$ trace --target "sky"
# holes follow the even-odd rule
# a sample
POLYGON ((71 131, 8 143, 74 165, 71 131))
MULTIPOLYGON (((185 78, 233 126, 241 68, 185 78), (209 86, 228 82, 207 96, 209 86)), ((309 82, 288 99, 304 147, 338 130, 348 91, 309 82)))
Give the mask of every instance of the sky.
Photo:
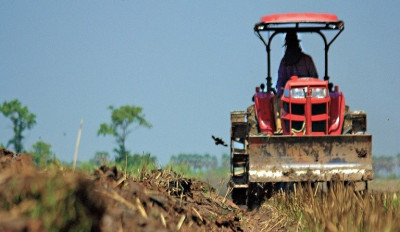
MULTIPOLYGON (((57 158, 70 163, 73 159, 80 120, 84 121, 81 137, 78 158, 82 161, 90 160, 97 151, 108 151, 113 157, 116 144, 112 136, 96 136, 101 123, 109 123, 111 114, 108 106, 134 105, 142 107, 146 119, 152 124, 152 128, 137 128, 128 136, 126 145, 129 151, 141 154, 148 152, 157 157, 160 165, 166 164, 172 155, 183 153, 209 154, 219 156, 229 152, 229 147, 215 146, 210 135, 215 135, 229 142, 230 138, 230 112, 234 110, 245 110, 250 104, 255 87, 264 82, 267 71, 265 47, 253 32, 253 28, 263 15, 292 12, 310 12, 333 13, 345 22, 345 30, 330 48, 329 59, 329 79, 343 91, 347 104, 353 110, 364 110, 367 114, 367 130, 373 137, 373 155, 395 155, 400 153, 400 103, 399 78, 400 52, 399 1, 333 1, 226 1, 168 1, 0 1, 0 103, 17 99, 36 116, 37 123, 32 129, 25 132, 24 147, 28 151, 37 140, 49 143, 57 158)), ((303 50, 314 58, 320 76, 324 73, 323 60, 323 42, 317 35, 301 37, 303 50)), ((276 82, 278 65, 283 53, 283 37, 275 37, 272 48, 272 75, 274 86, 276 82)), ((11 121, 0 114, 0 143, 6 144, 13 134, 11 121)))

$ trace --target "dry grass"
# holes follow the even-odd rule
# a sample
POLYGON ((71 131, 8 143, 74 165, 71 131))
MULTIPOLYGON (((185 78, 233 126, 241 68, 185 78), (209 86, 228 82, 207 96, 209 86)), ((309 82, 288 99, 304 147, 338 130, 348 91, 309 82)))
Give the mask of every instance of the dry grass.
MULTIPOLYGON (((297 223, 291 225, 291 231, 384 231, 400 231, 400 209, 399 211, 400 199, 397 193, 354 192, 350 187, 346 187, 341 183, 336 183, 327 193, 317 192, 309 186, 299 187, 292 194, 282 193, 276 195, 265 203, 266 204, 279 209, 279 215, 287 215, 292 221, 297 223)), ((276 225, 274 229, 270 225, 263 231, 277 231, 278 226, 283 227, 283 219, 280 225, 276 225)))

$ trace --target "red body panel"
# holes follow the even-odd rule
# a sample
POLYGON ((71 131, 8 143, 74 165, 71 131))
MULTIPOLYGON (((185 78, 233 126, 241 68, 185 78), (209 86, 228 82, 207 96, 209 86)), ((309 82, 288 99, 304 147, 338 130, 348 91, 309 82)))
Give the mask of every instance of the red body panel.
POLYGON ((345 99, 343 94, 340 91, 330 92, 331 103, 330 106, 330 121, 329 134, 334 135, 339 135, 342 133, 342 129, 344 120, 345 108, 345 99))
POLYGON ((257 92, 254 96, 255 107, 256 115, 258 122, 259 128, 262 133, 271 134, 273 134, 275 130, 275 125, 273 111, 273 105, 272 101, 274 97, 274 95, 270 93, 262 92, 257 92))
POLYGON ((306 22, 335 22, 339 21, 337 16, 333 14, 319 13, 285 13, 283 14, 275 14, 264 16, 262 17, 260 21, 266 23, 287 23, 306 22))
POLYGON ((314 78, 301 78, 293 77, 286 83, 285 90, 286 94, 283 95, 281 99, 281 115, 283 134, 288 135, 324 135, 328 134, 329 118, 329 106, 330 98, 328 94, 325 98, 312 98, 310 95, 310 91, 315 88, 326 89, 327 93, 328 82, 314 78), (302 98, 294 98, 289 95, 290 90, 296 88, 307 88, 307 92, 305 92, 306 97, 302 98), (318 106, 318 110, 314 110, 317 108, 318 106))
MULTIPOLYGON (((329 93, 328 88, 328 82, 315 78, 302 78, 292 77, 286 84, 284 94, 281 98, 281 118, 283 133, 285 135, 295 135, 299 136, 310 135, 340 135, 342 131, 345 107, 345 100, 343 94, 339 91, 329 93), (304 89, 305 97, 297 98, 290 96, 290 89, 304 89), (313 97, 311 93, 317 89, 325 91, 325 97, 313 97)), ((275 130, 275 122, 273 106, 273 102, 274 94, 262 92, 257 92, 254 96, 255 108, 257 118, 260 132, 267 134, 273 134, 275 130)))

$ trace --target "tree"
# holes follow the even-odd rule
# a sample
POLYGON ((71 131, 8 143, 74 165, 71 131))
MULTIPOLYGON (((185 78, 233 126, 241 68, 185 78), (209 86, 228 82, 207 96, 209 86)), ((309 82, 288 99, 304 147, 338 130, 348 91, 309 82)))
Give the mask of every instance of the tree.
POLYGON ((151 128, 151 124, 145 120, 145 116, 142 112, 143 110, 141 107, 125 105, 118 108, 115 108, 112 106, 107 107, 111 110, 111 124, 103 123, 101 124, 97 134, 105 136, 110 135, 115 137, 118 148, 113 149, 118 155, 115 161, 120 161, 125 160, 125 156, 130 153, 126 149, 125 144, 127 136, 135 129, 141 126, 144 127, 151 128), (136 123, 136 127, 132 128, 136 123))
POLYGON ((24 137, 23 132, 27 129, 31 129, 36 123, 36 115, 29 112, 28 108, 26 106, 22 106, 20 102, 16 99, 9 102, 4 101, 0 107, 0 111, 3 115, 11 120, 13 124, 14 137, 8 141, 6 148, 11 144, 13 145, 16 153, 19 153, 23 151, 23 146, 22 141, 24 137))
POLYGON ((91 162, 98 166, 111 162, 110 161, 108 152, 103 151, 99 151, 97 152, 96 152, 94 156, 90 161, 91 162))
POLYGON ((54 153, 51 150, 51 145, 43 141, 39 141, 32 145, 33 152, 32 150, 32 153, 34 162, 38 165, 47 165, 49 162, 53 160, 54 153))

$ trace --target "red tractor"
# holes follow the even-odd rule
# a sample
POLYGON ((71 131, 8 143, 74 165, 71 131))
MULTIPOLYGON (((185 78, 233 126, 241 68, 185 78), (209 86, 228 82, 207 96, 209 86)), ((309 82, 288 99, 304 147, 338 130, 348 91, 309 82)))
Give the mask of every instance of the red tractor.
POLYGON ((298 183, 311 182, 315 185, 328 186, 333 181, 342 181, 355 187, 359 190, 367 188, 368 181, 373 179, 372 158, 372 135, 366 134, 366 114, 362 111, 351 111, 345 104, 345 97, 338 87, 329 82, 328 69, 328 52, 331 45, 344 30, 344 22, 338 19, 336 15, 330 14, 308 13, 288 13, 263 16, 260 22, 254 26, 254 31, 266 47, 268 67, 267 83, 257 87, 253 98, 254 104, 248 107, 247 111, 231 111, 231 177, 232 197, 233 201, 239 204, 249 204, 261 194, 269 192, 298 183), (274 111, 274 99, 277 91, 272 87, 271 68, 271 42, 276 35, 289 32, 304 33, 313 33, 321 36, 325 47, 325 71, 323 80, 313 77, 301 77, 293 76, 286 82, 281 99, 280 109, 282 129, 282 134, 274 134, 276 127, 274 111), (329 41, 325 35, 328 30, 334 34, 329 41))

